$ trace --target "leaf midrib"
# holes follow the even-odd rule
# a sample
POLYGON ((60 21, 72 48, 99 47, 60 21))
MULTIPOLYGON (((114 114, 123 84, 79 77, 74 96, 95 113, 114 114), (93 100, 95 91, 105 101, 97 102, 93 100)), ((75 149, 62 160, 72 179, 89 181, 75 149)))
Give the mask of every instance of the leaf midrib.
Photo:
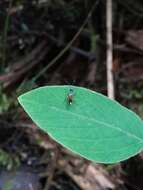
POLYGON ((133 134, 129 132, 125 131, 124 131, 116 125, 116 127, 114 127, 115 125, 108 124, 104 122, 90 118, 91 117, 87 117, 84 115, 82 116, 81 114, 75 113, 72 112, 68 110, 69 111, 64 110, 60 108, 60 109, 54 106, 49 107, 50 109, 62 112, 65 114, 70 114, 83 119, 88 120, 91 122, 96 123, 98 123, 104 125, 109 128, 111 128, 115 130, 119 131, 128 136, 138 140, 142 143, 143 143, 143 139, 139 138, 141 137, 136 136, 133 134))
MULTIPOLYGON (((75 113, 72 112, 68 110, 69 111, 64 110, 60 108, 60 109, 54 106, 52 106, 50 107, 49 105, 48 109, 54 110, 68 114, 70 114, 80 118, 88 120, 94 123, 98 123, 104 125, 109 128, 112 128, 113 129, 121 132, 127 136, 131 137, 135 139, 136 139, 142 143, 143 143, 143 139, 139 138, 141 137, 136 136, 133 134, 126 131, 124 131, 116 125, 118 127, 114 127, 114 126, 98 120, 93 119, 89 117, 87 117, 84 115, 82 116, 81 114, 75 113)), ((35 102, 31 101, 24 100, 24 102, 30 103, 31 104, 35 104, 35 102)), ((22 97, 21 100, 19 99, 21 103, 22 97)))

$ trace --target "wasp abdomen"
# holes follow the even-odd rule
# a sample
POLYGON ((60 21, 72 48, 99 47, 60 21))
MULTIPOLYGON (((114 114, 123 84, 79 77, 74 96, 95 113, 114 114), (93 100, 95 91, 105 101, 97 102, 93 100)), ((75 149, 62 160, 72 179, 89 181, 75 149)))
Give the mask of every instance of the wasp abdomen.
POLYGON ((73 103, 74 90, 70 88, 69 92, 67 96, 67 100, 70 105, 73 103))

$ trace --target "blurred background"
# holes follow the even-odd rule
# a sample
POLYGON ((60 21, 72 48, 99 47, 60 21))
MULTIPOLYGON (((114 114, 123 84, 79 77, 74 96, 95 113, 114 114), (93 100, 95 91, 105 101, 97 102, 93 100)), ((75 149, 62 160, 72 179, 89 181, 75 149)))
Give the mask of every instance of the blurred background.
POLYGON ((93 163, 73 154, 56 143, 46 134, 36 127, 17 102, 17 97, 21 94, 37 87, 47 85, 74 85, 86 87, 104 94, 111 96, 125 106, 131 109, 143 117, 143 0, 113 0, 69 0, 0 0, 0 190, 113 190, 143 190, 143 154, 141 153, 135 157, 121 163, 113 165, 108 165, 93 163), (110 76, 112 80, 109 81, 110 76))

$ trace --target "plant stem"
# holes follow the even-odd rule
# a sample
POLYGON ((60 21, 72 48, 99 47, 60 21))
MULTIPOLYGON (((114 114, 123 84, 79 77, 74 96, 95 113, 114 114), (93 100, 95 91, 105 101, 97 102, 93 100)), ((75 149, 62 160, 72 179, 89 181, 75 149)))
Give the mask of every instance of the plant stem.
POLYGON ((107 71, 107 89, 108 97, 112 99, 116 98, 115 97, 114 86, 113 67, 113 47, 112 26, 112 0, 106 0, 106 27, 107 31, 106 31, 107 47, 106 61, 107 71))

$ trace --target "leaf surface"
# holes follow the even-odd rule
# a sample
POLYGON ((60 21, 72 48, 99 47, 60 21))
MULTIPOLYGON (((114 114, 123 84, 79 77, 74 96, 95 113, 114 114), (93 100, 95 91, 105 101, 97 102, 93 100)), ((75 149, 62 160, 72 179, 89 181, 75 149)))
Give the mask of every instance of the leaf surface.
POLYGON ((143 123, 141 119, 133 112, 119 104, 118 102, 111 100, 105 96, 85 88, 73 86, 44 86, 46 87, 41 87, 24 94, 19 97, 19 101, 22 106, 32 119, 38 126, 49 134, 54 139, 65 147, 82 156, 90 160, 93 160, 100 163, 115 163, 126 159, 140 152, 143 148, 143 123), (70 103, 67 97, 72 91, 72 102, 70 103))

